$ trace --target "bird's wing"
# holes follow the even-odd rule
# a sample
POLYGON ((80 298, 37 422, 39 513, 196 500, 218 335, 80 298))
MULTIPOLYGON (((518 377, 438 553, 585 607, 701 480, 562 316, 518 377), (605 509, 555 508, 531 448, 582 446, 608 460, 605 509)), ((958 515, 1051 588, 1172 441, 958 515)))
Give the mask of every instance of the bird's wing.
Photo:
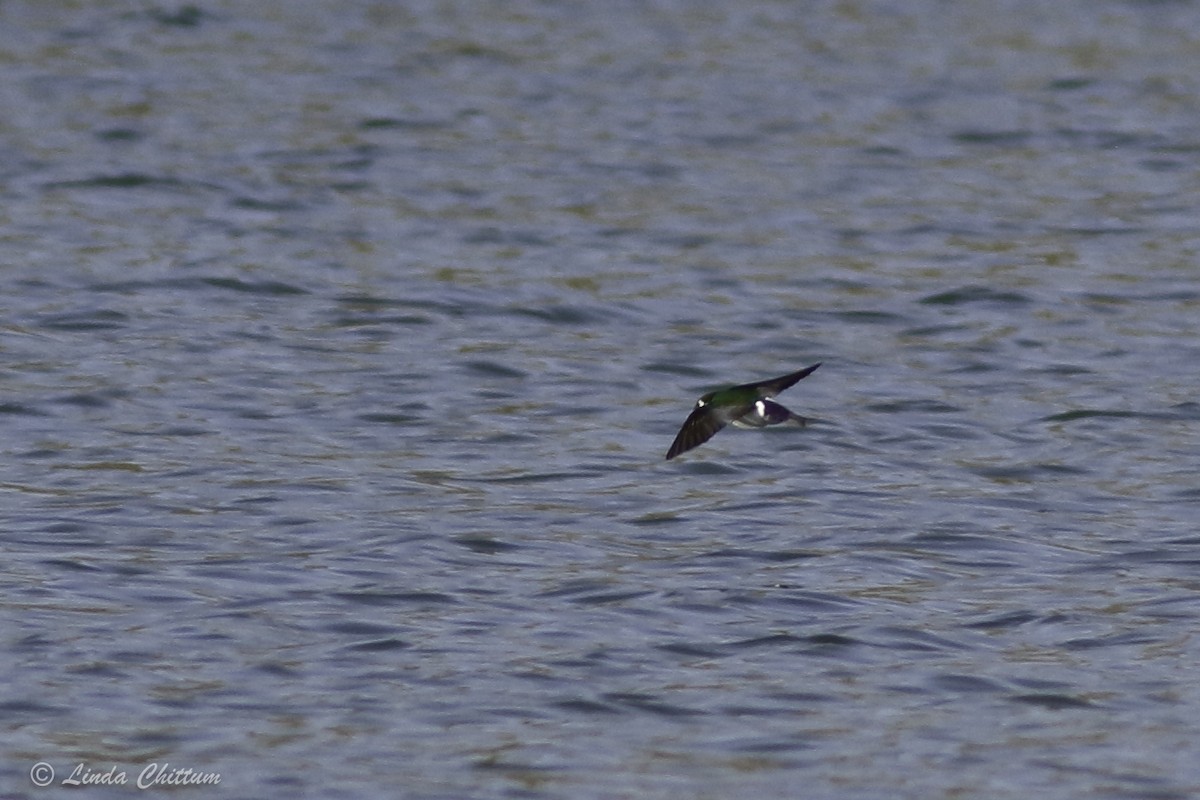
POLYGON ((785 375, 771 380, 741 385, 735 388, 742 389, 754 389, 758 391, 760 397, 767 397, 779 394, 816 370, 822 363, 818 363, 796 372, 785 375))
POLYGON ((727 416, 716 413, 710 407, 702 406, 693 410, 683 425, 666 454, 666 459, 669 460, 682 453, 694 448, 707 441, 727 424, 728 419, 737 418, 749 411, 752 406, 748 403, 743 409, 735 410, 727 416))

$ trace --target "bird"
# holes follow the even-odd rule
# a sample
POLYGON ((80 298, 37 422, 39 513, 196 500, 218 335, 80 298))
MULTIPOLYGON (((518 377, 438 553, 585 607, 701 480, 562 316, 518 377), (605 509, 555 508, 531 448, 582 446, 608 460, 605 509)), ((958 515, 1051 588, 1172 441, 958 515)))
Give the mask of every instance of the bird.
POLYGON ((768 380, 737 385, 707 393, 700 397, 666 453, 667 461, 704 443, 729 423, 742 428, 758 428, 790 422, 803 426, 808 421, 771 399, 815 371, 822 363, 818 363, 801 370, 768 380))

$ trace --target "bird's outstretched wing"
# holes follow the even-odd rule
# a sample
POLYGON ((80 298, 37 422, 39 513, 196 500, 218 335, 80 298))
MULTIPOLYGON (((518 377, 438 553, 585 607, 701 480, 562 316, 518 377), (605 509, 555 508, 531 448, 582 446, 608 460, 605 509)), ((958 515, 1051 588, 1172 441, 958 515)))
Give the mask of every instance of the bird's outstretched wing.
POLYGON ((760 397, 772 397, 791 387, 800 380, 806 377, 821 366, 822 361, 798 371, 771 380, 745 384, 735 387, 735 389, 753 389, 758 391, 760 397))
POLYGON ((739 417, 748 412, 753 406, 748 404, 743 409, 735 409, 727 415, 718 414, 710 406, 701 406, 694 409, 684 423, 666 454, 666 459, 669 460, 682 453, 694 448, 707 441, 726 425, 728 419, 739 417))

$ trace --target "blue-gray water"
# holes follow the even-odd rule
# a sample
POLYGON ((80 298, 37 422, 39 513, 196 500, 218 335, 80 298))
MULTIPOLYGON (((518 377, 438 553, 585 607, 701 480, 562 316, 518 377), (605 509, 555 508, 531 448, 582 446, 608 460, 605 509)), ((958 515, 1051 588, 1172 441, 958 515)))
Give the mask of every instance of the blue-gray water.
POLYGON ((0 2, 0 360, 0 553, 0 793, 9 798, 60 797, 71 772, 126 774, 126 786, 91 788, 87 797, 129 797, 147 767, 220 775, 178 796, 358 798, 1188 798, 1200 795, 1200 380, 1200 5, 1187 1, 480 3, 462 2, 48 3, 0 2), (779 375, 820 360, 825 366, 779 399, 816 422, 805 430, 728 431, 671 463, 662 456, 697 395, 714 385, 779 375))

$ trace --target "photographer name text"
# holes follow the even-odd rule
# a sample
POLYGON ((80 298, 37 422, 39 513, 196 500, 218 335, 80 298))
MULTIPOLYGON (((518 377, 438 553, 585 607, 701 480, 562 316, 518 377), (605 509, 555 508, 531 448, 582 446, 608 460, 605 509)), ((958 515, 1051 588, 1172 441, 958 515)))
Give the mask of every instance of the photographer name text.
MULTIPOLYGON (((217 785, 221 780, 220 773, 199 771, 191 768, 176 768, 167 763, 148 763, 137 775, 135 784, 138 789, 150 789, 158 787, 179 787, 217 785)), ((81 762, 76 764, 68 775, 61 780, 61 786, 72 786, 126 785, 130 782, 128 772, 113 765, 106 770, 94 769, 81 762)), ((32 768, 30 775, 34 784, 42 787, 52 785, 56 773, 52 766, 45 762, 40 762, 32 768)))

